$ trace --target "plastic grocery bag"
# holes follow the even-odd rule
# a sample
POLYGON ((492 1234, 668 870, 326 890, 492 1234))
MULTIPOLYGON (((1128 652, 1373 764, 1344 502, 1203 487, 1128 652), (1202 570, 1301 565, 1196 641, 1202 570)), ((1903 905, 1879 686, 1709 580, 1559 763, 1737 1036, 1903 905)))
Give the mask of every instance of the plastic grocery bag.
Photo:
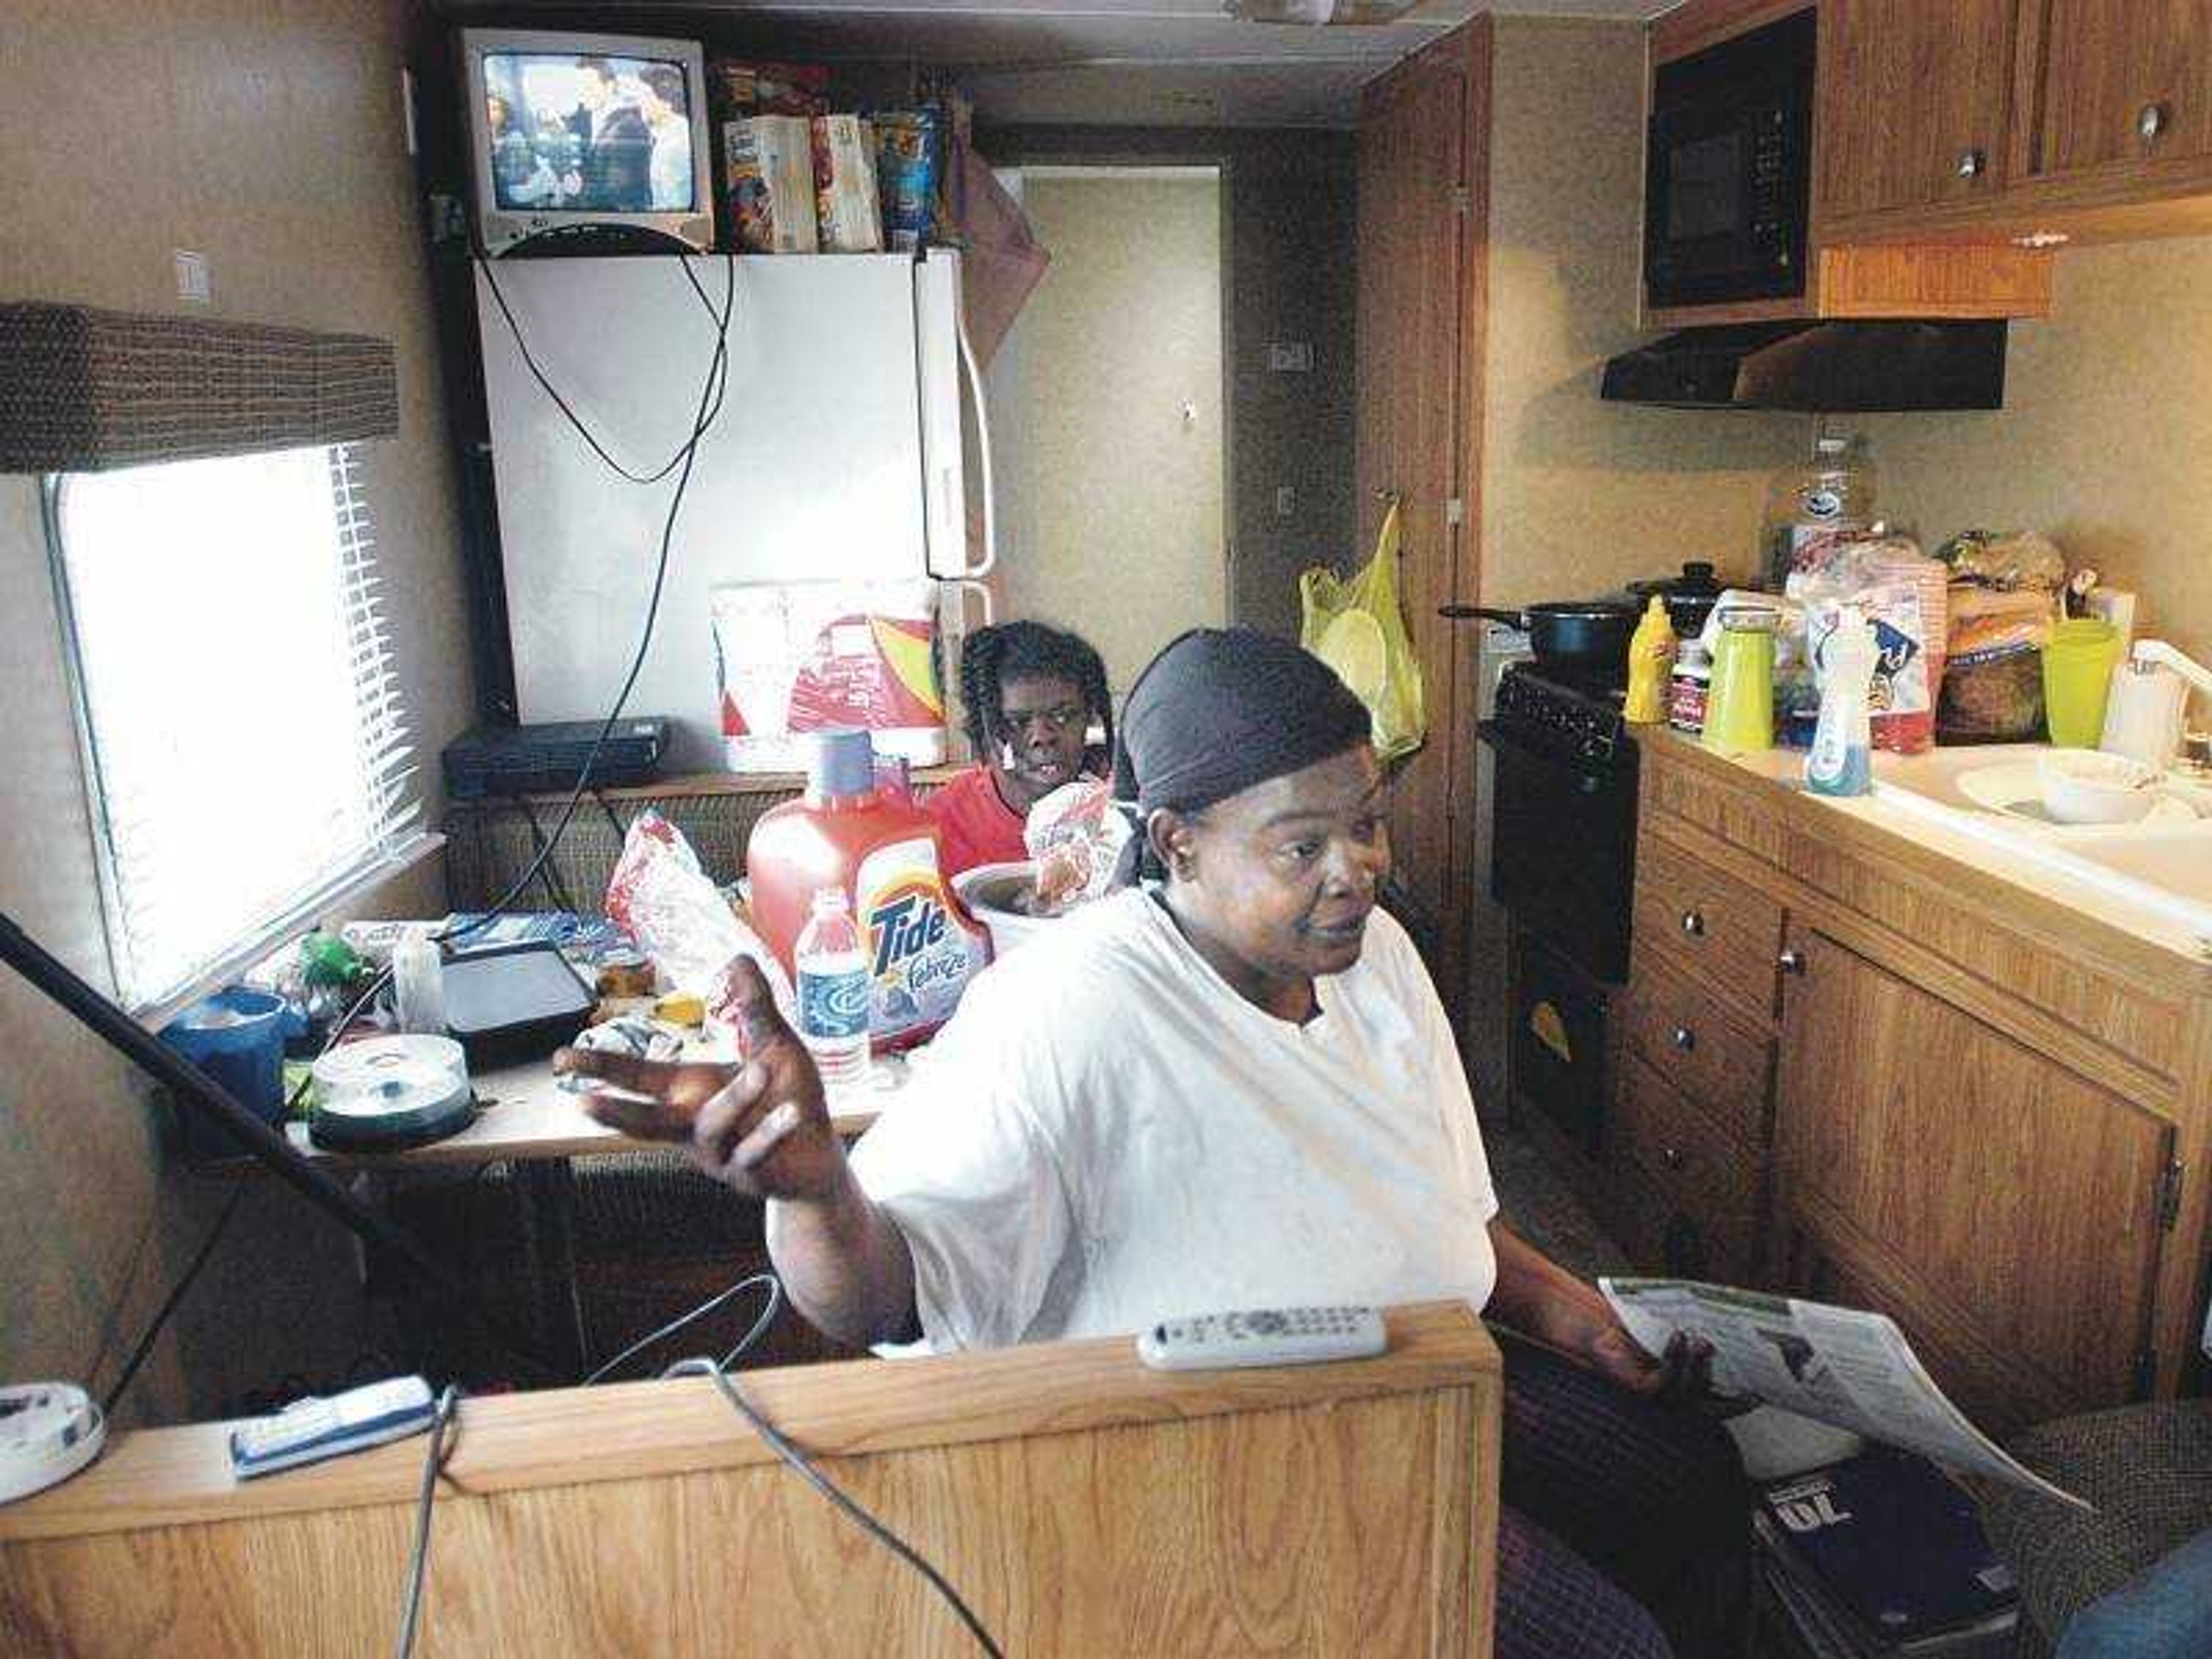
POLYGON ((1307 570, 1299 580, 1302 611, 1301 644, 1328 665, 1370 711, 1373 744, 1379 758, 1388 761, 1418 750, 1427 733, 1423 681, 1401 613, 1397 585, 1399 551, 1402 531, 1401 508, 1394 500, 1385 514, 1374 555, 1362 569, 1347 580, 1321 566, 1307 570))

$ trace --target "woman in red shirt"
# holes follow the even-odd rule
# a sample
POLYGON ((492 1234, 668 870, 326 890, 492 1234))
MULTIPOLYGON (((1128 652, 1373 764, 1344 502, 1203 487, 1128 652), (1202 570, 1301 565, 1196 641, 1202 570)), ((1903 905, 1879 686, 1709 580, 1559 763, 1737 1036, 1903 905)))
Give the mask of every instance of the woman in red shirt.
POLYGON ((984 627, 968 637, 961 655, 959 678, 968 736, 978 758, 975 766, 922 803, 940 824, 945 877, 983 864, 1027 860, 1023 830, 1029 810, 1044 795, 1085 774, 1104 776, 1112 750, 1112 713, 1104 666, 1096 649, 1073 633, 1025 621, 984 627))

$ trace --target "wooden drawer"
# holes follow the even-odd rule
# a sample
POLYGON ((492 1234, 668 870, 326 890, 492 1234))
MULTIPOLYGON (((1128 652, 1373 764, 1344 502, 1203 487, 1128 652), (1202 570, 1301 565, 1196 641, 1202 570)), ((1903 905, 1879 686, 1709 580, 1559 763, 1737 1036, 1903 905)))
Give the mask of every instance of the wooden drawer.
POLYGON ((1625 1054, 1607 1143, 1607 1164, 1638 1176, 1692 1212, 1711 1217, 1753 1215, 1758 1207, 1765 1163, 1764 1152, 1728 1136, 1656 1072, 1632 1054, 1625 1054))
POLYGON ((1753 1218, 1711 1214, 1677 1201, 1656 1186, 1632 1174, 1619 1174, 1611 1184, 1606 1213, 1609 1227, 1638 1272, 1729 1285, 1761 1285, 1765 1282, 1759 1271, 1759 1236, 1753 1218))
POLYGON ((1656 953, 1644 959, 1624 1006, 1623 1028, 1626 1047, 1693 1101, 1718 1127, 1748 1146, 1764 1146, 1770 1137, 1769 1085, 1774 1047, 1770 1036, 1731 1016, 1712 993, 1680 975, 1659 968, 1656 953))
POLYGON ((1633 908, 1634 946, 1640 963, 1656 961, 1666 968, 1686 968, 1737 1002, 1742 1010, 1761 1022, 1771 1019, 1777 1004, 1778 963, 1785 915, 1780 902, 1742 882, 1702 864, 1648 832, 1639 838, 1633 908))

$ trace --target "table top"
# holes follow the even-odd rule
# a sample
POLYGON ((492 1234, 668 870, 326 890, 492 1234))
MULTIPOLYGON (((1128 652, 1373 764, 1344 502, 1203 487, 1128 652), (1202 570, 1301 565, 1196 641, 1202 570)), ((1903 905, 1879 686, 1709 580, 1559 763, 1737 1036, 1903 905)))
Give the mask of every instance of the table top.
MULTIPOLYGON (((465 1130, 446 1139, 400 1152, 368 1153, 330 1151, 313 1145, 305 1121, 289 1121, 284 1132, 294 1148, 317 1164, 335 1168, 398 1170, 434 1167, 465 1168, 498 1161, 569 1158, 653 1149, 661 1144, 636 1139, 596 1122, 584 1111, 582 1097, 559 1086, 549 1059, 479 1073, 471 1079, 480 1107, 477 1118, 465 1130)), ((903 1059, 878 1061, 878 1075, 887 1079, 878 1092, 885 1107, 896 1098, 907 1074, 903 1059)), ((843 1139, 854 1139, 879 1115, 879 1109, 833 1113, 833 1125, 843 1139)), ((249 1159, 234 1159, 209 1167, 223 1174, 258 1167, 249 1159)))

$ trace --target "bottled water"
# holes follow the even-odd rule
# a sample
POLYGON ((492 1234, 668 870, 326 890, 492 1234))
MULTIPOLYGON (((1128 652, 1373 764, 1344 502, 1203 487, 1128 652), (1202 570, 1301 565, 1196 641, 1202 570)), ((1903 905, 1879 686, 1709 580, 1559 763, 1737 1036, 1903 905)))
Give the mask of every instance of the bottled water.
POLYGON ((868 956, 845 892, 839 887, 823 887, 813 893, 809 917, 794 945, 799 1035, 812 1056, 832 1106, 870 1090, 873 1080, 869 1018, 872 984, 868 956))

